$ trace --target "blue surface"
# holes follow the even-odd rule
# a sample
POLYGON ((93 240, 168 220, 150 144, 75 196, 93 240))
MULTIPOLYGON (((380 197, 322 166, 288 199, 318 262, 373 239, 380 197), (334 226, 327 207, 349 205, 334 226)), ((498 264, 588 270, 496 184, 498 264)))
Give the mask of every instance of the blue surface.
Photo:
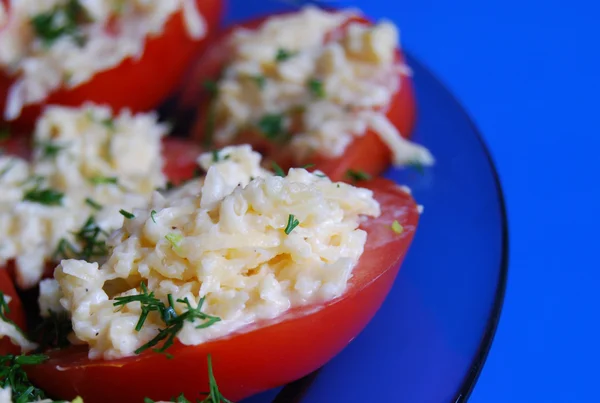
MULTIPOLYGON (((357 339, 322 370, 303 401, 310 402, 352 401, 364 391, 365 385, 370 385, 369 401, 394 401, 400 397, 402 402, 419 403, 438 403, 455 401, 479 351, 496 298, 503 254, 503 223, 502 208, 493 170, 476 132, 460 106, 434 77, 413 60, 408 59, 413 71, 419 109, 419 117, 414 139, 428 146, 437 158, 437 165, 423 176, 411 170, 395 170, 390 172, 391 177, 411 187, 417 200, 426 206, 426 212, 421 221, 416 239, 390 295, 373 321, 357 339)), ((234 3, 231 18, 263 12, 247 3, 245 8, 234 3)), ((251 403, 268 402, 271 397, 262 396, 251 399, 251 403)))
MULTIPOLYGON (((597 95, 600 89, 598 62, 598 3, 590 1, 486 0, 410 0, 400 1, 370 0, 338 3, 357 5, 375 17, 389 16, 401 25, 404 46, 434 71, 459 99, 476 122, 490 147, 500 173, 507 199, 511 237, 509 285, 502 317, 492 350, 470 401, 475 403, 516 402, 599 402, 600 398, 593 381, 597 379, 598 345, 597 329, 599 272, 596 253, 599 225, 596 157, 600 143, 597 95)), ((369 385, 365 382, 365 399, 369 385)))

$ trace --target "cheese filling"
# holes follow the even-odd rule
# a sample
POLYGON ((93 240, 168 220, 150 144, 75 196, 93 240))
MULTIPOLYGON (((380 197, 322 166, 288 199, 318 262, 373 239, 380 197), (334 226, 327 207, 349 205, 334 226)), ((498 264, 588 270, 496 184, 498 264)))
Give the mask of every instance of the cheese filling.
POLYGON ((199 309, 214 320, 185 321, 176 337, 184 345, 195 345, 232 333, 260 320, 275 318, 293 307, 327 301, 342 295, 364 248, 367 233, 359 228, 362 216, 379 216, 380 208, 371 191, 343 183, 334 183, 319 173, 311 173, 303 169, 291 169, 286 177, 277 176, 260 169, 260 156, 243 146, 223 149, 217 159, 211 154, 202 155, 199 162, 209 170, 197 194, 183 197, 166 198, 156 192, 149 207, 133 209, 133 217, 124 221, 123 227, 112 234, 108 243, 111 249, 108 259, 102 265, 81 260, 63 260, 54 273, 62 294, 60 302, 71 315, 74 333, 80 341, 90 345, 89 357, 110 359, 133 355, 165 327, 165 321, 157 311, 150 311, 141 329, 135 330, 144 308, 140 301, 114 306, 119 298, 149 293, 167 305, 171 304, 178 316, 191 309, 199 309))
POLYGON ((0 157, 0 267, 14 260, 16 266, 17 282, 21 287, 28 288, 39 282, 47 262, 66 257, 83 256, 92 259, 100 259, 107 252, 104 242, 109 232, 121 226, 124 219, 118 210, 146 206, 153 191, 164 186, 166 181, 162 171, 161 138, 167 133, 167 126, 158 123, 156 114, 132 114, 126 110, 114 116, 109 108, 87 105, 80 108, 47 107, 37 124, 34 135, 34 155, 31 164, 19 158, 4 155, 0 157))
POLYGON ((329 12, 306 6, 302 11, 293 14, 268 18, 257 30, 237 29, 232 33, 229 44, 232 57, 216 87, 214 114, 217 124, 214 136, 217 142, 226 143, 232 141, 240 131, 253 127, 271 141, 288 142, 298 162, 316 152, 327 157, 340 157, 355 137, 362 136, 369 130, 375 131, 393 152, 395 164, 417 163, 430 166, 434 159, 425 148, 404 139, 386 115, 394 96, 403 84, 402 76, 407 74, 407 67, 396 58, 400 35, 394 24, 386 21, 370 26, 351 21, 345 30, 338 29, 353 15, 347 11, 329 12))
POLYGON ((160 35, 170 17, 181 10, 190 38, 199 39, 205 36, 205 22, 196 6, 196 0, 133 0, 129 1, 115 0, 10 0, 9 14, 0 3, 0 67, 10 76, 14 76, 16 80, 10 89, 4 113, 5 120, 16 119, 24 106, 42 101, 52 92, 62 87, 69 89, 74 88, 91 80, 95 74, 115 67, 128 57, 138 58, 142 57, 147 39, 160 35))

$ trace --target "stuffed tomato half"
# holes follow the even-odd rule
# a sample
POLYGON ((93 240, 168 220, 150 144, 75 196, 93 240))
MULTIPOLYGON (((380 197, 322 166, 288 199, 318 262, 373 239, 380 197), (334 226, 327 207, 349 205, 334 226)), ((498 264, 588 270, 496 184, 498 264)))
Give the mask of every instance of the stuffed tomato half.
POLYGON ((17 1, 1 0, 0 5, 0 111, 4 121, 15 127, 31 128, 40 112, 40 105, 55 104, 77 107, 87 101, 109 105, 116 110, 127 107, 134 111, 145 111, 156 107, 175 87, 194 54, 201 50, 219 22, 223 7, 222 0, 180 0, 126 1, 104 0, 100 1, 60 0, 54 1, 22 0, 17 1))
POLYGON ((208 145, 219 147, 229 144, 249 143, 284 169, 312 164, 335 180, 352 179, 359 173, 364 177, 380 175, 392 162, 397 165, 412 164, 431 165, 434 159, 426 149, 407 140, 414 125, 416 109, 410 71, 399 48, 399 33, 394 23, 383 21, 375 24, 353 11, 327 11, 312 7, 307 7, 297 12, 271 16, 237 25, 227 30, 211 43, 196 64, 181 97, 180 108, 184 111, 197 110, 197 119, 191 134, 208 145))
POLYGON ((390 289, 418 224, 419 210, 407 190, 383 179, 373 180, 366 189, 331 180, 318 171, 313 173, 298 167, 281 176, 259 167, 260 155, 245 144, 202 155, 199 162, 207 168, 207 175, 155 199, 148 208, 134 209, 122 228, 110 236, 111 251, 102 264, 78 260, 61 261, 54 274, 62 306, 71 317, 76 346, 46 352, 50 359, 27 369, 32 382, 56 398, 71 399, 81 395, 85 402, 167 400, 183 395, 192 402, 210 388, 216 376, 221 394, 234 401, 299 378, 323 365, 355 338, 377 310, 390 289), (212 367, 205 366, 210 355, 212 367))
POLYGON ((196 161, 201 152, 199 147, 188 141, 166 137, 169 130, 168 126, 158 121, 155 113, 132 113, 126 109, 115 113, 109 107, 86 104, 80 107, 46 106, 38 120, 32 137, 15 135, 0 142, 4 152, 0 157, 0 184, 2 191, 0 198, 0 266, 7 270, 20 288, 29 289, 37 286, 41 278, 51 276, 55 266, 61 259, 79 257, 90 259, 103 254, 108 234, 122 225, 125 216, 119 211, 147 205, 154 191, 177 185, 193 177, 198 169, 196 161))

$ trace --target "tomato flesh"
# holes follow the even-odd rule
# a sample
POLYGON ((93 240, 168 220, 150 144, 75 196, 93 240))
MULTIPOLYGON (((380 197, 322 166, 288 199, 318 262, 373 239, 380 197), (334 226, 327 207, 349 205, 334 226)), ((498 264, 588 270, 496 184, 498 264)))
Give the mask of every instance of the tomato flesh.
MULTIPOLYGON (((138 59, 128 58, 114 68, 97 73, 90 81, 72 89, 61 89, 50 94, 46 100, 40 104, 26 106, 17 120, 10 124, 14 127, 31 129, 40 113, 42 105, 56 104, 66 106, 78 106, 86 102, 110 105, 115 111, 127 107, 134 112, 151 110, 164 100, 178 83, 195 54, 203 48, 216 28, 223 13, 223 0, 196 0, 197 7, 207 24, 207 35, 200 40, 193 40, 187 32, 182 11, 175 13, 167 22, 161 35, 148 38, 143 55, 138 59)), ((0 72, 0 112, 4 112, 8 91, 14 80, 0 72)))
POLYGON ((379 218, 366 220, 361 226, 368 234, 365 250, 355 270, 348 289, 342 297, 322 305, 315 311, 315 306, 294 309, 276 320, 260 322, 253 330, 193 346, 174 345, 169 351, 173 359, 151 352, 132 357, 110 361, 88 359, 86 346, 72 347, 65 350, 49 352, 50 359, 46 363, 27 369, 31 379, 40 387, 56 398, 69 399, 79 395, 88 403, 112 401, 141 401, 144 397, 167 400, 182 393, 189 399, 200 398, 200 392, 208 390, 206 355, 211 354, 216 378, 223 396, 236 401, 251 395, 295 380, 322 366, 345 347, 366 325, 378 309, 391 287, 416 229, 419 215, 413 199, 392 182, 378 178, 368 185, 373 191, 382 208, 382 214, 379 218), (395 219, 405 228, 401 234, 397 234, 390 228, 395 219))
MULTIPOLYGON (((237 144, 248 143, 265 155, 267 160, 273 160, 285 170, 291 167, 307 164, 315 164, 315 168, 324 172, 333 180, 349 180, 345 173, 350 169, 363 171, 372 176, 379 176, 392 162, 392 152, 374 131, 369 130, 362 136, 356 137, 340 157, 334 158, 319 154, 298 162, 294 150, 290 147, 267 140, 263 135, 255 130, 243 130, 233 141, 237 144)), ((187 81, 196 85, 187 85, 181 94, 179 108, 187 113, 192 108, 197 110, 198 115, 192 129, 192 137, 205 142, 210 112, 210 94, 202 90, 201 82, 216 79, 228 62, 229 54, 227 39, 234 27, 220 34, 197 62, 187 81)), ((416 117, 416 109, 413 85, 409 76, 402 76, 400 88, 395 94, 385 115, 404 137, 408 138, 413 129, 416 117)), ((364 18, 354 17, 338 29, 330 33, 328 41, 345 29, 350 22, 372 24, 364 18)), ((248 29, 255 29, 264 23, 265 17, 236 26, 248 29)), ((400 63, 404 57, 398 49, 397 58, 400 63)), ((214 144, 220 147, 228 144, 214 144)))
MULTIPOLYGON (((11 320, 21 329, 25 329, 26 320, 22 304, 7 270, 0 268, 0 290, 4 295, 12 297, 10 303, 8 304, 10 311, 6 317, 11 320)), ((20 347, 13 344, 9 338, 5 337, 0 337, 0 355, 13 354, 20 354, 20 347)))

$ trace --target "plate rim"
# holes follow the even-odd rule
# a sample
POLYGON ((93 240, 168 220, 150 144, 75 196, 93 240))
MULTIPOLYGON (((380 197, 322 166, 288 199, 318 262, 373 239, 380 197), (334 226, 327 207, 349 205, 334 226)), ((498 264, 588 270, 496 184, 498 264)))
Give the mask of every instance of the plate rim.
MULTIPOLYGON (((505 195, 496 163, 482 133, 464 106, 449 88, 447 84, 411 51, 402 49, 411 64, 415 64, 432 76, 459 108, 463 116, 475 134, 490 167, 498 197, 499 212, 501 221, 501 253, 498 282, 494 295, 494 301, 490 310, 484 332, 467 372, 454 397, 449 403, 466 403, 470 397, 485 364, 495 338, 503 309, 508 279, 509 255, 509 231, 508 218, 505 195)), ((285 385, 272 401, 272 403, 300 403, 302 399, 320 373, 321 367, 304 377, 285 385)))

